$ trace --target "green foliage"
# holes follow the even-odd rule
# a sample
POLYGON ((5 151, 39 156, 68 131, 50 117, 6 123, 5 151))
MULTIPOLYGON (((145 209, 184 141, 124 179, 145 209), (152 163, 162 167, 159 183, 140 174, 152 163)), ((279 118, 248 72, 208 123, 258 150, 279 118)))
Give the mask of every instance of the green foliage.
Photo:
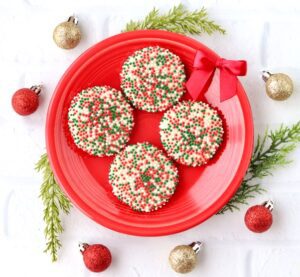
POLYGON ((218 32, 225 35, 225 30, 221 26, 217 25, 214 21, 208 19, 208 15, 205 8, 201 8, 200 10, 190 11, 185 8, 182 4, 178 4, 180 5, 174 7, 165 14, 160 14, 158 9, 154 8, 145 18, 144 20, 136 21, 130 21, 126 26, 124 31, 128 31, 154 29, 158 29, 165 30, 177 33, 197 35, 198 34, 206 33, 210 35, 215 32, 218 32))
POLYGON ((59 235, 63 232, 63 229, 60 217, 61 212, 68 214, 72 206, 68 198, 64 194, 55 180, 53 172, 50 166, 47 154, 43 154, 39 160, 36 165, 36 169, 39 173, 41 170, 43 174, 43 182, 40 189, 40 196, 43 202, 44 208, 44 215, 43 219, 46 226, 44 230, 44 233, 46 241, 46 248, 43 252, 50 253, 52 261, 53 262, 57 261, 57 254, 58 250, 61 246, 61 243, 59 239, 59 235))
POLYGON ((248 171, 240 187, 237 192, 225 207, 218 213, 222 214, 229 210, 230 211, 238 210, 240 204, 247 204, 247 200, 254 197, 264 191, 260 184, 257 184, 256 181, 264 177, 272 175, 273 171, 280 167, 284 166, 290 163, 292 161, 287 157, 296 148, 300 141, 300 121, 290 127, 281 125, 280 128, 274 131, 266 131, 263 137, 258 136, 257 140, 248 171))

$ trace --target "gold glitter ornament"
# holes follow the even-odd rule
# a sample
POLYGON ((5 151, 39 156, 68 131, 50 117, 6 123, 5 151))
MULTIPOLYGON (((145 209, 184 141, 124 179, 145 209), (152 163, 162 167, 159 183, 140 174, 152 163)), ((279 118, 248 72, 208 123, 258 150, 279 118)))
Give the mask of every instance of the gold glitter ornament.
POLYGON ((181 245, 177 246, 170 252, 169 259, 169 264, 171 265, 172 269, 178 273, 186 273, 190 272, 195 268, 197 260, 197 255, 201 249, 203 245, 203 243, 198 241, 194 242, 189 245, 181 245))
POLYGON ((266 92, 268 96, 274 100, 281 101, 285 100, 291 96, 293 92, 293 82, 289 76, 285 74, 281 73, 271 74, 271 73, 267 71, 263 71, 262 76, 263 79, 266 83, 266 92))
POLYGON ((70 16, 68 20, 65 22, 63 22, 56 26, 53 33, 53 39, 56 44, 61 48, 66 49, 71 49, 77 46, 79 43, 81 39, 81 32, 78 26, 77 27, 78 22, 78 18, 74 17, 75 16, 70 16))

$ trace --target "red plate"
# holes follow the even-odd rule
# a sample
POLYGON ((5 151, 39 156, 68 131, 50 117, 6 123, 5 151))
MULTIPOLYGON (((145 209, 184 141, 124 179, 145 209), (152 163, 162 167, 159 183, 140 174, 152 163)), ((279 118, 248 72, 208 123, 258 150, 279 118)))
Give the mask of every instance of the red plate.
MULTIPOLYGON (((212 56, 216 54, 199 42, 184 36, 164 31, 136 31, 113 36, 93 46, 80 56, 70 67, 63 76, 58 85, 49 106, 46 129, 47 149, 51 164, 57 180, 74 204, 95 221, 116 231, 139 236, 152 236, 167 235, 188 229, 202 222, 220 210, 229 200, 238 188, 247 169, 251 156, 253 144, 253 124, 250 106, 243 87, 239 83, 237 96, 223 103, 219 103, 219 77, 217 72, 206 96, 206 101, 218 108, 225 120, 226 129, 225 140, 220 151, 209 165, 203 167, 191 168, 179 165, 180 181, 176 192, 168 204, 158 211, 146 214, 133 211, 127 206, 118 201, 112 194, 110 185, 108 181, 108 171, 113 158, 84 157, 79 155, 68 146, 63 126, 64 118, 64 112, 74 94, 87 87, 98 85, 109 85, 120 90, 120 82, 119 73, 123 62, 133 51, 148 46, 158 45, 169 49, 176 54, 180 56, 186 67, 186 71, 189 76, 196 49, 200 49, 212 56)), ((135 111, 135 125, 130 142, 148 141, 157 146, 162 148, 159 137, 159 122, 163 113, 151 113, 135 111)))

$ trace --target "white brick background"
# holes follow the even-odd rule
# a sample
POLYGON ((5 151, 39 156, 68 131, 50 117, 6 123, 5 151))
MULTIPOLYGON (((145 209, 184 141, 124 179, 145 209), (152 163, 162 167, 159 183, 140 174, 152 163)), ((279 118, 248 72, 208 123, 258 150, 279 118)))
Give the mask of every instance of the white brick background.
MULTIPOLYGON (((222 277, 300 277, 300 224, 299 220, 300 204, 300 147, 292 157, 296 161, 289 166, 276 172, 273 177, 264 179, 263 183, 268 189, 268 193, 251 200, 252 205, 272 196, 276 203, 274 214, 275 221, 271 231, 260 235, 250 233, 242 223, 246 207, 239 212, 213 217, 201 225, 182 233, 166 237, 142 238, 120 234, 98 225, 74 208, 69 216, 63 219, 66 230, 62 236, 63 246, 58 264, 51 264, 49 257, 42 253, 44 245, 41 201, 38 197, 41 178, 34 170, 34 164, 45 150, 44 126, 47 107, 53 91, 62 73, 77 56, 93 44, 120 31, 128 20, 141 18, 154 6, 166 10, 180 1, 138 0, 94 0, 90 1, 36 0, 0 0, 0 141, 0 276, 6 277, 29 276, 98 276, 136 277, 177 276, 168 266, 167 259, 169 252, 174 246, 198 240, 205 240, 205 248, 199 256, 199 265, 189 276, 222 277), (77 246, 77 241, 99 242, 107 245, 111 250, 114 258, 112 266, 102 274, 90 274, 84 267, 77 246), (12 93, 18 88, 41 83, 45 86, 39 110, 31 116, 24 118, 17 116, 12 110, 10 104, 12 93), (52 40, 52 31, 56 24, 64 20, 73 12, 78 16, 84 36, 79 46, 72 51, 64 51, 56 47, 52 40)), ((193 9, 206 6, 211 17, 221 24, 229 33, 225 36, 217 34, 210 37, 205 35, 198 38, 221 55, 233 59, 245 58, 249 63, 249 75, 242 79, 252 105, 256 132, 261 132, 268 126, 276 128, 280 123, 291 124, 300 119, 300 59, 299 48, 300 3, 296 0, 275 1, 207 0, 181 1, 188 7, 193 9), (264 85, 260 78, 261 69, 268 69, 274 72, 284 72, 291 75, 295 84, 295 93, 288 101, 279 103, 271 100, 264 94, 264 85)))

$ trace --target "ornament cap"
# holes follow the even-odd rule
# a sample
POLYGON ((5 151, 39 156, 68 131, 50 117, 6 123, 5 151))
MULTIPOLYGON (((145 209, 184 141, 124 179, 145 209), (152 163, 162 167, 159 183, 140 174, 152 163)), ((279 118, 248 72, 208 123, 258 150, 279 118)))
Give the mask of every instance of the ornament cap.
POLYGON ((195 254, 198 254, 203 247, 203 244, 205 243, 198 241, 192 243, 188 246, 192 247, 193 251, 194 249, 195 254))
POLYGON ((268 71, 264 71, 266 70, 262 71, 262 79, 266 82, 271 76, 273 74, 268 71))
POLYGON ((31 86, 30 89, 36 93, 38 96, 40 94, 42 89, 42 85, 33 85, 35 86, 31 86))
POLYGON ((83 253, 89 245, 90 244, 85 243, 81 243, 81 241, 78 245, 80 252, 83 253))
POLYGON ((77 17, 74 15, 73 15, 69 17, 67 21, 70 22, 74 23, 76 26, 78 23, 78 17, 77 17))
POLYGON ((274 202, 272 200, 268 200, 264 202, 263 201, 262 205, 267 208, 270 212, 272 212, 274 208, 274 202))

